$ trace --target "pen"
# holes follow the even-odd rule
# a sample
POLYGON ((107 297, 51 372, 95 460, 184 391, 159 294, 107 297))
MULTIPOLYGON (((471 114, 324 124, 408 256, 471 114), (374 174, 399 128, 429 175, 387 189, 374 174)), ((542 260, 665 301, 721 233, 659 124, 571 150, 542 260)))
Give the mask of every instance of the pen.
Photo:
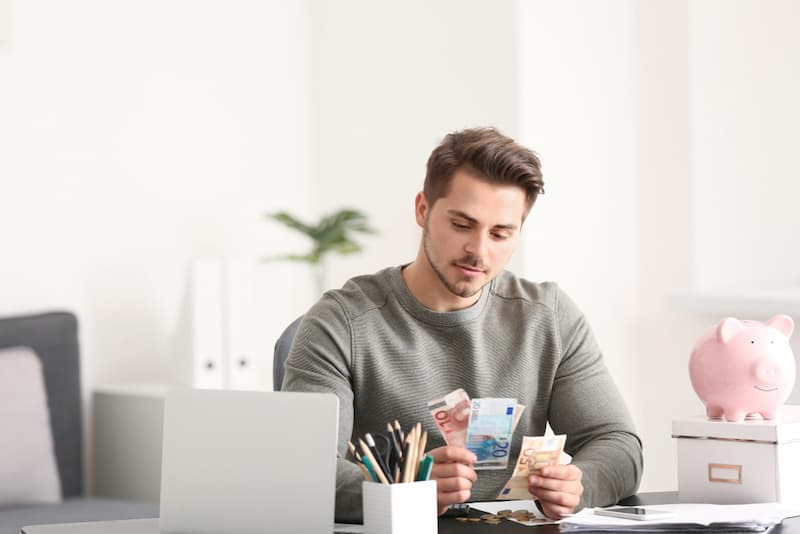
POLYGON ((365 455, 362 459, 363 465, 367 471, 369 476, 369 480, 376 482, 380 482, 380 481, 375 472, 369 459, 365 455))
POLYGON ((429 479, 433 464, 434 461, 432 455, 426 455, 420 463, 419 473, 416 479, 418 481, 426 481, 429 479))
MULTIPOLYGON (((389 482, 380 465, 372 454, 368 446, 363 440, 359 439, 359 444, 362 450, 362 460, 368 459, 374 468, 374 471, 380 481, 385 484, 388 484, 389 482)), ((364 463, 366 464, 366 460, 364 463)))
POLYGON ((378 465, 388 480, 392 480, 392 470, 390 470, 383 457, 378 451, 376 447, 374 439, 370 433, 366 433, 364 436, 370 451, 375 459, 377 460, 378 465))

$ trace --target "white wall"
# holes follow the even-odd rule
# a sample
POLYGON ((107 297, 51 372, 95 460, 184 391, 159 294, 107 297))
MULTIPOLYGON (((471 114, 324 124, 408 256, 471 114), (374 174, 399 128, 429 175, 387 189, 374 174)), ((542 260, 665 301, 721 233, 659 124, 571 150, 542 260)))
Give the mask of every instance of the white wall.
POLYGON ((546 193, 537 201, 524 230, 526 248, 524 273, 533 280, 555 280, 577 301, 589 318, 606 352, 607 359, 627 398, 636 399, 638 366, 625 363, 636 313, 638 268, 637 183, 634 153, 636 140, 635 89, 635 65, 632 2, 542 2, 520 2, 518 20, 522 141, 537 151, 542 160, 546 193))
MULTIPOLYGON (((0 269, 0 314, 58 308, 74 309, 80 317, 84 387, 112 381, 165 379, 174 348, 186 344, 174 339, 186 319, 187 277, 192 259, 225 255, 262 256, 298 246, 282 227, 262 221, 262 213, 288 207, 301 214, 311 214, 310 21, 306 2, 210 2, 178 1, 111 2, 82 0, 67 3, 43 0, 9 2, 8 36, 0 45, 0 238, 4 251, 0 269)), ((293 282, 275 280, 275 302, 291 299, 293 282)))
POLYGON ((800 286, 800 273, 798 229, 800 225, 798 164, 793 154, 800 143, 800 63, 796 55, 800 47, 800 4, 791 0, 772 0, 761 2, 750 0, 692 2, 691 16, 693 121, 694 148, 693 164, 696 228, 697 286, 701 289, 800 286))
POLYGON ((533 279, 557 279, 584 309, 605 351, 606 360, 631 407, 644 442, 645 468, 642 490, 674 490, 677 486, 676 458, 670 423, 673 418, 702 412, 702 406, 689 385, 687 364, 692 345, 701 332, 727 314, 746 316, 751 305, 700 312, 677 296, 710 289, 760 289, 796 285, 800 250, 794 244, 800 215, 793 205, 799 189, 791 148, 797 141, 798 50, 800 39, 792 29, 800 20, 796 2, 693 2, 686 0, 573 2, 519 2, 521 129, 523 139, 542 154, 547 193, 536 206, 528 228, 525 273, 533 279))
POLYGON ((335 258, 329 264, 327 286, 336 288, 352 276, 411 261, 416 255, 420 231, 413 218, 414 197, 422 187, 428 155, 446 133, 469 126, 494 125, 515 136, 517 123, 516 49, 513 28, 515 10, 513 1, 490 2, 449 0, 443 1, 411 0, 400 4, 365 0, 346 0, 334 2, 313 2, 314 131, 315 202, 322 214, 343 206, 355 206, 367 212, 381 236, 362 240, 366 247, 364 255, 335 258))

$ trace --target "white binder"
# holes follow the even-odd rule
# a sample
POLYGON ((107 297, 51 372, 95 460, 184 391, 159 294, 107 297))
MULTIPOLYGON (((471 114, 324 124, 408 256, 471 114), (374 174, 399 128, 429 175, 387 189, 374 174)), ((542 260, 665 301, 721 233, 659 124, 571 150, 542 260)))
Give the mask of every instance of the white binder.
POLYGON ((229 380, 228 387, 232 389, 251 390, 272 389, 261 378, 266 357, 272 354, 259 354, 256 339, 256 333, 258 312, 256 306, 256 274, 257 264, 254 260, 240 259, 230 259, 225 261, 224 278, 225 302, 223 322, 225 335, 225 356, 229 380))
POLYGON ((192 376, 191 385, 198 388, 225 388, 228 384, 226 365, 223 356, 224 352, 223 311, 223 266, 221 261, 213 259, 195 261, 192 267, 191 300, 192 376))

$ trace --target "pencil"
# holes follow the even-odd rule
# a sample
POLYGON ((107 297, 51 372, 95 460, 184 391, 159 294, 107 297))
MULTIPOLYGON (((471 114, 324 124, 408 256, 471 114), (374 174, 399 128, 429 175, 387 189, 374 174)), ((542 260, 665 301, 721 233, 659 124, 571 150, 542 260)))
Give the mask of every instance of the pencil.
POLYGON ((348 441, 348 449, 350 453, 356 460, 360 462, 361 461, 361 457, 357 451, 354 445, 351 441, 348 441))
POLYGON ((375 480, 373 478, 370 474, 368 470, 365 465, 361 462, 357 462, 357 464, 362 472, 366 480, 371 482, 375 480))
MULTIPOLYGON (((363 455, 362 459, 367 458, 373 466, 376 474, 381 483, 389 484, 388 480, 377 461, 370 451, 369 448, 363 440, 359 439, 359 444, 362 450, 363 455)), ((366 460, 364 463, 366 464, 366 460)))
POLYGON ((408 446, 408 452, 405 461, 403 478, 403 482, 412 482, 416 471, 414 465, 416 461, 416 456, 418 449, 416 430, 416 427, 412 427, 407 436, 406 439, 408 446))
POLYGON ((410 449, 408 440, 406 440, 403 445, 403 457, 400 463, 400 482, 405 482, 404 478, 405 474, 405 469, 408 464, 408 457, 410 449))
POLYGON ((390 423, 386 424, 387 431, 391 439, 396 456, 399 462, 402 457, 402 451, 400 447, 400 442, 397 435, 393 429, 390 423))
POLYGON ((420 450, 420 445, 422 438, 422 431, 421 424, 419 421, 414 428, 415 434, 415 438, 414 461, 412 465, 411 479, 409 480, 412 482, 416 480, 417 473, 419 468, 419 463, 423 455, 420 450))
POLYGON ((394 429, 399 443, 403 443, 405 441, 405 437, 401 427, 398 421, 395 418, 394 423, 394 429))

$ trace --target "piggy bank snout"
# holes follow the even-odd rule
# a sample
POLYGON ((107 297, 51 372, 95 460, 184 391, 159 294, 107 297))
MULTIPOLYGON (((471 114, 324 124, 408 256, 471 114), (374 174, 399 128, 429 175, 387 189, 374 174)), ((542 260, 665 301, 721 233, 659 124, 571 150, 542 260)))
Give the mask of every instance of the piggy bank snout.
POLYGON ((767 360, 760 360, 751 365, 751 375, 759 386, 767 388, 777 388, 780 384, 785 370, 781 365, 773 361, 767 360))

